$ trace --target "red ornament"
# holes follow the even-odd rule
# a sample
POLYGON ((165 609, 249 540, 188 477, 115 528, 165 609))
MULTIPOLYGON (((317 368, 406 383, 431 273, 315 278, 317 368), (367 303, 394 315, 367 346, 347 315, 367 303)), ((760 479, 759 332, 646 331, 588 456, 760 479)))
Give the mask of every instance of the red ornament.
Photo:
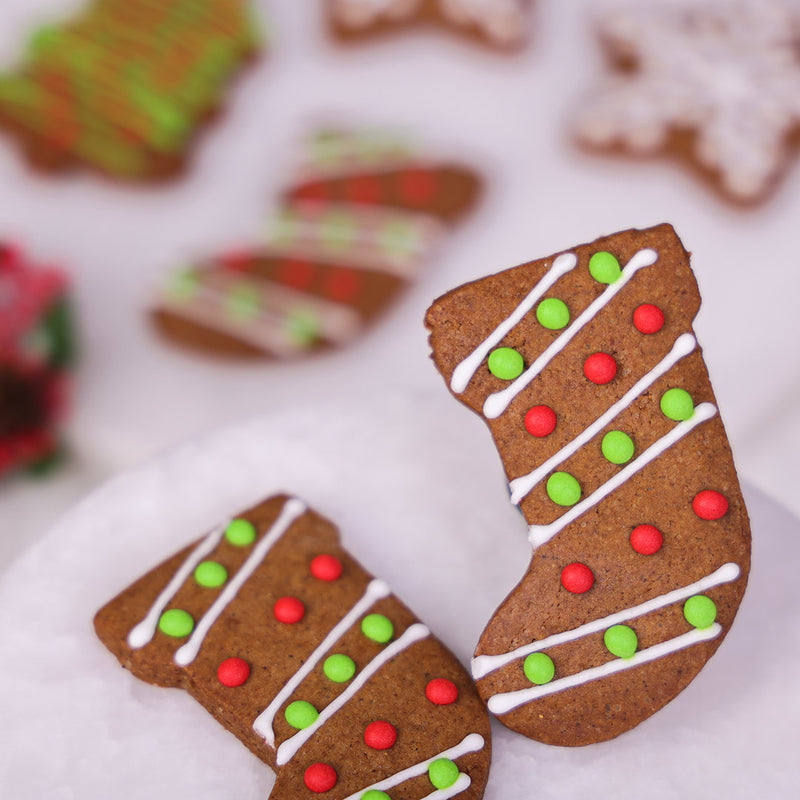
POLYGON ((599 352, 588 357, 584 363, 584 374, 590 381, 596 384, 601 385, 607 384, 613 380, 617 373, 617 364, 615 360, 610 354, 599 352))
POLYGON ((289 596, 285 596, 278 599, 275 604, 273 610, 275 619, 286 624, 293 624, 302 620, 305 614, 305 607, 302 601, 295 597, 289 596))
POLYGON ((431 702, 437 705, 449 705, 455 702, 458 697, 458 687, 451 681, 444 678, 435 678, 428 683, 425 691, 427 699, 431 702))
POLYGON ((343 570, 341 562, 334 556, 327 554, 322 554, 317 556, 311 561, 310 568, 311 573, 316 579, 327 581, 334 581, 340 578, 343 570))
POLYGON ((300 259, 287 259, 281 263, 278 274, 280 282, 289 287, 302 291, 308 289, 313 282, 315 267, 310 263, 300 259))
POLYGON ((655 526, 648 524, 642 524, 633 529, 630 536, 630 543, 633 549, 637 552, 644 555, 651 555, 657 552, 661 547, 663 543, 663 535, 655 526))
POLYGON ((697 494, 692 503, 693 510, 701 519, 708 520, 717 520, 726 514, 729 506, 727 500, 724 495, 714 490, 704 490, 697 494))
POLYGON ((397 739, 397 729, 390 723, 382 720, 370 723, 367 727, 364 734, 364 741, 370 748, 378 750, 385 750, 391 748, 395 743, 397 739))
POLYGON ((635 309, 633 316, 633 322, 638 331, 644 334, 652 334, 660 331, 664 324, 665 319, 663 311, 659 307, 652 304, 642 304, 635 309))
POLYGON ((544 405, 538 405, 529 409, 525 416, 524 420, 525 428, 531 435, 539 438, 546 437, 554 431, 557 423, 556 415, 551 407, 544 405))
POLYGON ((355 298, 361 287, 361 279, 357 271, 346 267, 334 268, 330 273, 325 283, 325 290, 327 295, 332 299, 339 302, 350 302, 355 298))
POLYGON ((375 205, 380 203, 382 194, 381 184, 377 177, 370 175, 364 175, 362 176, 355 176, 345 182, 344 189, 345 195, 347 200, 354 203, 375 205))
POLYGON ((337 784, 338 776, 333 767, 326 763, 318 762, 309 766, 304 773, 304 781, 307 788, 314 793, 322 793, 330 791, 337 784))
POLYGON ((217 672, 218 680, 225 686, 231 688, 237 687, 243 685, 249 677, 250 673, 250 665, 244 660, 237 657, 231 657, 220 663, 217 672))
POLYGON ((423 169, 410 169, 398 174, 397 178, 399 195, 402 199, 416 206, 424 206, 432 201, 436 192, 437 184, 436 177, 431 171, 423 169))
POLYGON ((581 594, 586 592, 593 587, 595 579, 593 574, 590 568, 584 564, 579 562, 574 562, 564 567, 561 573, 561 582, 565 589, 570 592, 576 594, 581 594))

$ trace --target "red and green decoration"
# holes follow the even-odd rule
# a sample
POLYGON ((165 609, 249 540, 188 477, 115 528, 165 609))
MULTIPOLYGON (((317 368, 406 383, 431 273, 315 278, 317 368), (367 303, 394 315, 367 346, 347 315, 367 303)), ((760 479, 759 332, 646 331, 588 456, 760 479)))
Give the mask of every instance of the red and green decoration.
POLYGON ((93 0, 79 15, 60 23, 41 27, 32 34, 23 61, 15 71, 0 75, 0 123, 18 135, 32 159, 48 169, 81 163, 117 177, 132 179, 158 178, 181 167, 185 150, 199 127, 219 108, 232 77, 259 51, 259 38, 247 0, 93 0))
POLYGON ((59 270, 39 267, 31 263, 19 249, 0 242, 0 478, 16 469, 43 470, 56 459, 60 451, 58 428, 66 410, 70 392, 69 371, 74 359, 74 344, 66 278, 59 270))

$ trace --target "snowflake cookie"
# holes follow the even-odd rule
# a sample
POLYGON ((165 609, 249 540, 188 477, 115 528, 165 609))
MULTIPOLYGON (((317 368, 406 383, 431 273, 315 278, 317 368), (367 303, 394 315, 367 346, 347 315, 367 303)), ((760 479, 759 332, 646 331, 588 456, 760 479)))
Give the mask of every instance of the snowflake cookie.
POLYGON ((584 100, 574 123, 578 141, 591 148, 616 149, 633 156, 669 152, 690 160, 728 199, 749 204, 766 198, 788 161, 791 137, 800 126, 800 4, 793 0, 716 0, 695 2, 615 4, 599 22, 599 35, 615 68, 584 100))

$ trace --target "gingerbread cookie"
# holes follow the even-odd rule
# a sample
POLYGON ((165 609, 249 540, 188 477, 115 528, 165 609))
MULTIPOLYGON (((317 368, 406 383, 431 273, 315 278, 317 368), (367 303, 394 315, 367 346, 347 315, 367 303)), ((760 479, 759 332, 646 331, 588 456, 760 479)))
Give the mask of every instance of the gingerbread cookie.
POLYGON ((482 698, 505 725, 548 744, 581 745, 609 739, 639 724, 685 688, 720 645, 733 620, 746 586, 750 560, 749 523, 725 433, 692 323, 701 303, 687 253, 670 225, 640 231, 631 230, 467 284, 439 298, 426 314, 434 361, 456 397, 486 420, 500 452, 514 502, 528 521, 533 554, 526 575, 505 600, 482 634, 471 668, 482 698))
POLYGON ((34 33, 23 62, 15 72, 0 75, 0 125, 17 138, 31 163, 50 171, 81 165, 118 178, 139 180, 172 177, 185 166, 188 150, 198 131, 220 108, 227 85, 260 47, 247 0, 96 0, 77 16, 59 25, 43 27, 34 33))
POLYGON ((122 664, 140 678, 160 686, 184 688, 259 757, 278 772, 271 799, 299 800, 320 794, 339 800, 377 800, 391 797, 482 798, 488 774, 491 749, 489 719, 472 682, 460 663, 396 597, 382 580, 372 578, 340 544, 337 529, 295 497, 272 497, 215 529, 137 581, 96 614, 96 633, 122 664))
POLYGON ((444 160, 426 159, 391 137, 328 131, 312 138, 284 196, 284 207, 268 225, 267 241, 258 247, 224 255, 175 273, 155 301, 152 316, 159 330, 174 341, 200 351, 220 356, 286 359, 345 344, 353 340, 386 311, 399 294, 427 264, 443 235, 476 203, 481 184, 472 169, 444 160))
POLYGON ((59 429, 69 398, 69 372, 74 356, 74 340, 67 294, 68 282, 63 272, 31 263, 19 249, 0 242, 0 476, 20 467, 42 467, 49 463, 59 449, 59 429))
POLYGON ((800 90, 800 10, 792 0, 685 0, 680 3, 618 3, 599 22, 599 35, 612 63, 612 74, 587 94, 577 112, 574 128, 578 141, 591 148, 636 156, 669 154, 689 163, 728 199, 740 203, 754 203, 767 198, 786 168, 800 124, 800 108, 796 100, 800 90))
POLYGON ((326 0, 329 27, 334 35, 341 40, 349 41, 424 25, 442 26, 497 49, 515 49, 523 45, 527 38, 531 0, 326 0))

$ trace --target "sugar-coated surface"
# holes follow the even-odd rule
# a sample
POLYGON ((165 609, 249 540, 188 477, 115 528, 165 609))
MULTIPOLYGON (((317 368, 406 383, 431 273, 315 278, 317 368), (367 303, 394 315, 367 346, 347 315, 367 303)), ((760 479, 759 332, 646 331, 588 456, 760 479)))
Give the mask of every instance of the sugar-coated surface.
MULTIPOLYGON (((510 507, 489 435, 444 392, 436 400, 386 399, 381 418, 364 419, 359 410, 333 404, 323 420, 316 408, 301 408, 247 422, 176 448, 144 466, 120 475, 83 501, 6 573, 0 585, 0 617, 4 658, 0 660, 0 706, 3 710, 0 785, 16 800, 41 797, 90 800, 189 797, 200 800, 224 797, 263 800, 272 781, 271 772, 183 692, 152 687, 127 674, 94 637, 91 622, 94 611, 124 586, 227 515, 275 491, 293 490, 341 525, 344 544, 372 571, 383 578, 466 664, 485 620, 524 570, 528 556, 524 521, 510 507)), ((579 749, 554 748, 531 742, 495 724, 494 762, 486 799, 615 797, 621 800, 647 798, 791 796, 797 781, 795 720, 800 712, 800 699, 795 674, 800 652, 800 594, 793 587, 793 566, 800 557, 800 524, 759 492, 748 490, 754 538, 752 580, 734 628, 716 656, 680 697, 637 729, 612 742, 579 749)))

